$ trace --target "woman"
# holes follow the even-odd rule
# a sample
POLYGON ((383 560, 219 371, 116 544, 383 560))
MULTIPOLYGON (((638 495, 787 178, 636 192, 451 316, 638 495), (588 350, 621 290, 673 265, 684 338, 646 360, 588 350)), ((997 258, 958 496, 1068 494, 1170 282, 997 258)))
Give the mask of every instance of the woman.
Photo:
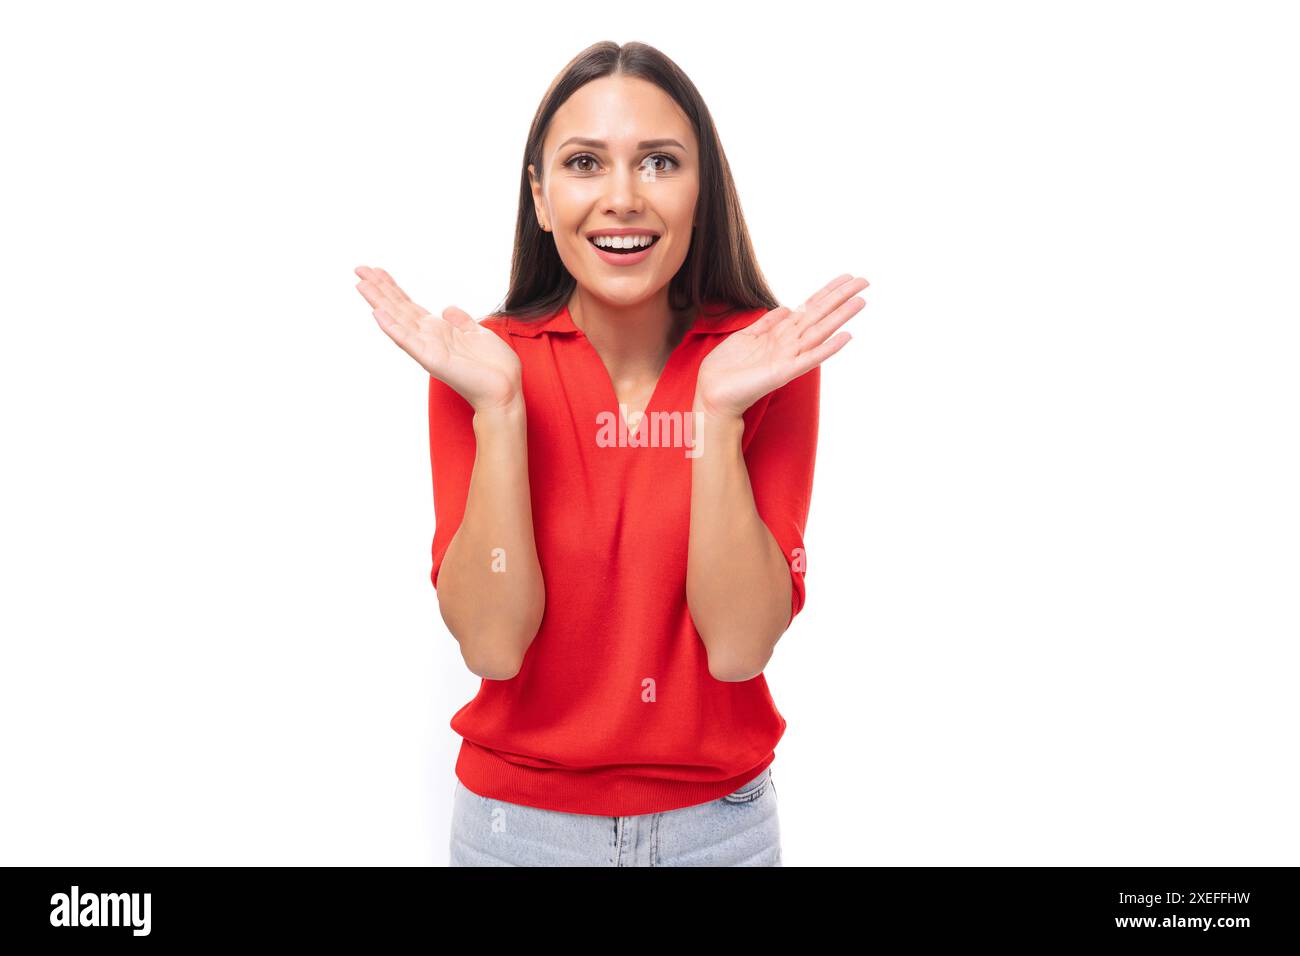
POLYGON ((707 109, 691 81, 664 55, 644 44, 599 43, 577 56, 553 83, 536 114, 526 145, 510 291, 503 308, 480 323, 453 306, 436 316, 412 302, 383 270, 358 267, 359 286, 381 328, 429 372, 429 417, 435 516, 431 574, 441 613, 469 668, 483 678, 479 693, 450 720, 461 737, 451 841, 451 865, 782 865, 771 764, 785 725, 760 672, 805 599, 803 541, 815 460, 820 364, 850 340, 839 328, 862 307, 866 280, 840 275, 794 311, 777 305, 755 262, 729 168, 707 109))

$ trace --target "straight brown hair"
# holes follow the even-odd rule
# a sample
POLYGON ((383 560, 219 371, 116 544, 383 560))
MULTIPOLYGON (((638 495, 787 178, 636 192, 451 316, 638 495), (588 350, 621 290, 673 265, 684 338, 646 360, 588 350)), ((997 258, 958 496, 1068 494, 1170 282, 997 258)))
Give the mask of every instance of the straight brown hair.
POLYGON ((654 47, 636 41, 621 45, 606 40, 590 46, 571 60, 549 87, 533 119, 525 147, 509 290, 502 307, 493 315, 528 320, 555 314, 568 302, 576 283, 557 253, 554 236, 541 229, 536 218, 528 170, 529 163, 544 177, 542 146, 553 115, 575 91, 591 81, 611 75, 633 76, 656 84, 678 104, 692 123, 700 149, 700 187, 693 234, 686 258, 669 285, 669 306, 681 314, 710 302, 719 302, 733 310, 772 309, 779 307, 758 267, 729 165, 710 114, 695 85, 675 63, 654 47))

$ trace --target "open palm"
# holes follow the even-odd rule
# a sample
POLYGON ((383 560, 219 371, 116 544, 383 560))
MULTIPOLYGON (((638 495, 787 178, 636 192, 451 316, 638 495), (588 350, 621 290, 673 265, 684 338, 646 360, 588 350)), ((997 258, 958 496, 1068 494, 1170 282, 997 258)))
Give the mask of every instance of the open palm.
POLYGON ((851 340, 850 332, 831 335, 865 305, 865 300, 854 295, 870 284, 865 279, 845 274, 833 280, 807 300, 797 311, 783 306, 771 311, 749 326, 733 333, 709 353, 701 364, 697 380, 696 401, 706 413, 738 417, 758 399, 819 365, 851 340))
POLYGON ((373 308, 373 316, 389 337, 432 375, 459 393, 476 411, 510 404, 521 394, 521 366, 517 355, 498 335, 480 325, 467 313, 453 306, 444 309, 441 318, 413 302, 383 269, 360 266, 355 271, 362 281, 355 286, 373 308))

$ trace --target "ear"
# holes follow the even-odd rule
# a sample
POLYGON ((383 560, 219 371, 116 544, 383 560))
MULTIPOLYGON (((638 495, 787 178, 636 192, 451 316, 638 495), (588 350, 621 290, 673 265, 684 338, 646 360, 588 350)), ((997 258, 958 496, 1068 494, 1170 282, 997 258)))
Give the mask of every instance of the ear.
POLYGON ((530 163, 527 168, 530 181, 530 186, 534 202, 535 214, 540 228, 544 231, 549 231, 546 219, 541 185, 537 178, 534 165, 530 163))

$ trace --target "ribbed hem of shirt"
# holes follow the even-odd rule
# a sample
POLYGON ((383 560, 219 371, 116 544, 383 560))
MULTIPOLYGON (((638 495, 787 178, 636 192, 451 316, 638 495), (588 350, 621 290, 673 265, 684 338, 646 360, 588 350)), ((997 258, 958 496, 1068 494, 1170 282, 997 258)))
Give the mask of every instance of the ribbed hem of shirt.
POLYGON ((714 782, 685 782, 608 773, 597 770, 581 771, 526 766, 508 762, 490 750, 463 739, 455 767, 456 775, 464 786, 479 796, 552 811, 605 816, 627 816, 664 812, 711 801, 731 793, 754 778, 774 760, 774 750, 752 767, 728 779, 714 782))

